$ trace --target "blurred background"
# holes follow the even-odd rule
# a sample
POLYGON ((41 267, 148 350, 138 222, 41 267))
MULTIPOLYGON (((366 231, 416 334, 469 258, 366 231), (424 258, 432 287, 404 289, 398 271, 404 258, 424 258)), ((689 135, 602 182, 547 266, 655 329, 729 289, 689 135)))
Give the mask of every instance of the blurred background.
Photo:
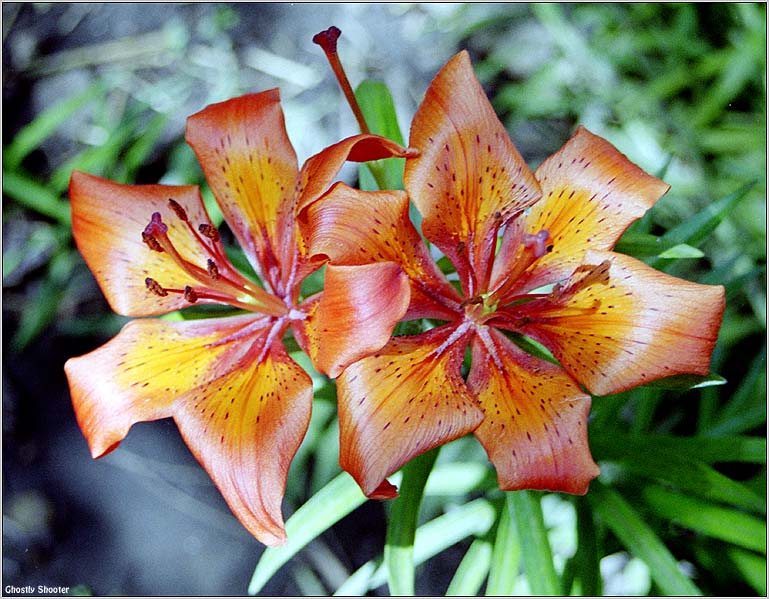
MULTIPOLYGON (((313 34, 335 24, 343 31, 338 50, 354 86, 365 78, 383 80, 392 90, 403 134, 432 76, 459 49, 468 48, 477 72, 511 137, 533 168, 563 144, 579 123, 610 140, 636 163, 673 186, 645 222, 646 232, 659 236, 710 211, 711 225, 686 242, 695 252, 675 260, 649 255, 627 241, 625 249, 680 277, 727 286, 727 312, 712 366, 726 383, 686 392, 649 391, 613 397, 596 409, 596 421, 617 422, 622 431, 721 439, 759 439, 750 459, 716 456, 710 464, 763 499, 765 520, 766 332, 766 15, 765 4, 544 4, 175 4, 3 3, 3 585, 68 585, 74 593, 106 595, 243 595, 262 547, 240 526, 168 421, 136 425, 116 452, 93 462, 74 419, 62 367, 67 358, 93 350, 115 334, 126 320, 112 314, 72 242, 66 191, 71 170, 78 169, 125 183, 200 184, 211 199, 192 152, 183 142, 185 118, 210 103, 248 92, 280 86, 289 134, 301 161, 357 130, 313 34)), ((386 507, 369 501, 300 554, 261 591, 266 594, 326 594, 383 548, 386 507)), ((765 557, 743 545, 736 554, 725 539, 652 515, 655 530, 691 570, 705 594, 766 594, 765 557)), ((287 516, 338 470, 332 401, 316 400, 312 439, 291 472, 285 510, 287 516)), ((601 564, 605 593, 643 594, 660 592, 647 567, 609 538, 601 564)), ((443 594, 468 542, 451 547, 421 569, 416 592, 443 594)), ((554 550, 565 560, 574 552, 573 514, 553 495, 544 505, 554 550)), ((342 175, 354 183, 353 167, 342 175)))

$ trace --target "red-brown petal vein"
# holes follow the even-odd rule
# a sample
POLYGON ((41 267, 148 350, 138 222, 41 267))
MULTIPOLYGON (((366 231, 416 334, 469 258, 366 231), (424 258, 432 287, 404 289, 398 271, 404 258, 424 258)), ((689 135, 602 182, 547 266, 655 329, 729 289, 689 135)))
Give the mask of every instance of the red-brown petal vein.
POLYGON ((692 283, 660 272, 633 258, 610 252, 587 252, 584 263, 561 288, 555 290, 549 297, 535 300, 510 308, 512 327, 535 338, 546 346, 572 375, 594 393, 600 395, 619 392, 662 377, 688 373, 708 374, 710 357, 716 341, 724 309, 724 287, 692 283))
POLYGON ((484 291, 490 271, 498 227, 512 216, 536 202, 540 198, 539 186, 497 117, 473 71, 467 51, 462 51, 449 61, 431 83, 412 123, 410 137, 410 146, 420 151, 419 157, 407 159, 404 180, 406 189, 424 218, 422 228, 426 237, 450 257, 471 295, 484 291))
POLYGON ((483 339, 476 337, 473 343, 472 365, 467 384, 478 400, 485 414, 484 420, 474 433, 483 445, 496 468, 500 488, 504 490, 537 489, 583 494, 587 491, 588 483, 600 473, 591 456, 587 436, 587 423, 591 400, 560 367, 525 353, 498 331, 487 329, 483 339))
POLYGON ((379 352, 348 367, 338 379, 340 434, 340 465, 353 476, 368 497, 392 496, 394 491, 384 479, 412 458, 474 430, 482 420, 482 412, 468 392, 460 374, 460 369, 468 334, 467 330, 453 325, 447 325, 413 337, 395 337, 379 352))
POLYGON ((180 220, 168 202, 170 198, 183 208, 192 223, 211 225, 197 186, 131 185, 120 184, 76 171, 71 176, 69 191, 72 213, 73 236, 78 247, 113 310, 125 316, 148 316, 166 313, 187 306, 188 302, 179 294, 170 294, 162 298, 148 292, 145 280, 149 276, 168 288, 182 288, 193 283, 190 277, 168 253, 153 251, 142 241, 142 234, 153 213, 158 212, 168 228, 168 237, 183 258, 204 269, 210 256, 191 234, 184 222, 180 220))

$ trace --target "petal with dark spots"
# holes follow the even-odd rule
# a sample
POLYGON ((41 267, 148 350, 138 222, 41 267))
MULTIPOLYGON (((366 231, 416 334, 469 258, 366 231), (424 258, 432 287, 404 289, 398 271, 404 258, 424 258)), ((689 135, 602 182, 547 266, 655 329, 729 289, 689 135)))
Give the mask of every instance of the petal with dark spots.
POLYGON ((485 414, 484 420, 474 433, 479 439, 496 468, 500 488, 504 490, 535 489, 584 494, 590 481, 600 473, 590 454, 587 435, 587 423, 591 398, 581 391, 574 380, 558 366, 525 353, 500 332, 493 329, 485 329, 483 336, 476 336, 473 343, 473 361, 467 384, 478 400, 485 414))
POLYGON ((723 287, 688 282, 653 269, 639 260, 611 252, 588 252, 584 258, 585 264, 579 267, 570 278, 547 297, 514 306, 501 312, 510 316, 511 327, 536 339, 548 348, 571 375, 594 393, 600 395, 619 392, 663 377, 689 373, 708 374, 711 354, 717 338, 725 305, 723 287))
POLYGON ((411 459, 433 448, 473 431, 482 420, 482 412, 466 388, 460 370, 469 334, 467 327, 447 325, 413 337, 395 337, 379 352, 348 367, 338 379, 340 434, 340 465, 353 476, 368 497, 392 497, 396 492, 384 483, 386 478, 411 459))

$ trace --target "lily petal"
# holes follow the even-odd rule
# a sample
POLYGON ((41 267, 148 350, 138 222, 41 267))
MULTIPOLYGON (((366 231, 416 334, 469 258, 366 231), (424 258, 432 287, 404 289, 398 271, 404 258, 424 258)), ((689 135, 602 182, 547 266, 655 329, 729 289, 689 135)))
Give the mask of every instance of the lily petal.
POLYGON ((412 123, 409 145, 422 152, 419 157, 407 160, 404 178, 406 190, 424 218, 422 228, 425 236, 452 260, 465 286, 465 294, 470 297, 482 291, 487 282, 496 245, 496 235, 499 227, 517 213, 535 203, 540 197, 539 186, 497 117, 475 75, 467 51, 462 51, 451 59, 440 71, 430 85, 412 123))
POLYGON ((308 255, 312 258, 324 257, 339 265, 357 265, 375 262, 393 262, 398 263, 411 281, 411 304, 407 319, 426 317, 453 320, 460 308, 461 298, 436 265, 409 217, 408 195, 401 191, 362 192, 339 182, 322 198, 313 204, 303 214, 301 224, 308 246, 308 255))
POLYGON ((563 287, 558 288, 548 297, 524 303, 509 309, 518 325, 517 329, 544 344, 571 375, 598 395, 619 392, 663 377, 687 373, 708 374, 711 354, 716 341, 725 305, 723 287, 693 283, 662 273, 631 257, 610 252, 587 252, 584 266, 579 267, 563 287))
POLYGON ((469 326, 447 325, 413 337, 395 337, 378 353, 354 363, 346 369, 338 379, 340 434, 340 463, 356 480, 365 494, 370 497, 384 498, 396 496, 394 488, 384 479, 412 458, 474 430, 483 418, 482 412, 468 392, 461 376, 460 369, 469 332, 469 326))
POLYGON ((519 226, 510 228, 497 258, 492 279, 492 287, 503 279, 520 257, 522 235, 534 235, 543 230, 548 232, 551 250, 535 262, 526 274, 519 279, 512 293, 519 293, 565 278, 580 264, 587 250, 611 250, 629 225, 642 216, 669 189, 669 185, 643 171, 607 141, 580 126, 571 139, 536 170, 535 175, 542 189, 542 198, 521 221, 519 226))
POLYGON ((173 416, 193 453, 207 470, 237 517, 257 538, 268 544, 280 543, 285 537, 280 509, 288 466, 308 426, 312 391, 310 378, 289 359, 276 337, 272 318, 245 315, 223 318, 178 322, 144 320, 129 322, 117 336, 102 347, 82 357, 70 359, 65 366, 76 416, 94 457, 101 457, 116 447, 134 423, 173 416))
POLYGON ((357 266, 341 266, 327 265, 324 290, 321 294, 316 307, 307 318, 299 323, 305 333, 301 336, 307 339, 303 345, 317 369, 333 378, 337 377, 346 366, 380 349, 388 342, 396 324, 403 316, 408 308, 410 296, 408 279, 399 266, 391 261, 357 266))
POLYGON ((587 491, 589 482, 600 473, 592 458, 588 444, 587 423, 591 400, 561 368, 524 352, 497 330, 485 328, 483 336, 476 336, 473 345, 472 365, 467 385, 483 407, 485 418, 475 432, 497 470, 499 485, 502 490, 537 489, 583 494, 587 491))
POLYGON ((78 247, 113 310, 119 314, 127 316, 146 316, 166 313, 190 305, 181 294, 170 294, 162 298, 147 291, 145 279, 151 277, 167 288, 182 288, 195 282, 167 253, 153 251, 142 241, 142 233, 155 212, 159 213, 168 230, 168 236, 182 257, 205 270, 209 256, 169 205, 170 198, 184 209, 191 223, 211 225, 198 188, 194 186, 142 185, 123 185, 74 170, 71 177, 69 191, 72 213, 73 236, 78 247))
POLYGON ((299 187, 297 213, 300 213, 327 191, 346 161, 363 162, 395 157, 408 157, 417 154, 414 150, 405 148, 386 138, 372 134, 359 134, 345 139, 326 148, 306 161, 301 170, 299 187))
POLYGON ((287 135, 278 89, 274 89, 259 93, 246 95, 209 106, 187 119, 186 139, 196 155, 225 218, 257 273, 276 292, 280 290, 282 270, 289 270, 296 251, 296 244, 293 214, 298 168, 296 155, 287 135))

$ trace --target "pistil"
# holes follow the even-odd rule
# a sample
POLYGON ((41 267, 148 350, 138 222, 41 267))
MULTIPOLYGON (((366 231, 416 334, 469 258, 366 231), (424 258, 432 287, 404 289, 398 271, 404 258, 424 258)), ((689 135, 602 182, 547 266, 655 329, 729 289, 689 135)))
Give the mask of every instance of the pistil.
POLYGON ((332 25, 330 28, 315 35, 312 40, 322 48, 349 104, 357 120, 362 133, 370 133, 368 126, 337 53, 337 40, 341 34, 341 30, 332 25))
POLYGON ((487 296, 486 303, 489 305, 495 305, 504 299, 507 304, 509 299, 504 297, 513 288, 522 274, 538 259, 545 255, 550 249, 547 242, 551 239, 549 233, 545 228, 534 234, 524 234, 521 241, 522 250, 502 284, 487 296))

